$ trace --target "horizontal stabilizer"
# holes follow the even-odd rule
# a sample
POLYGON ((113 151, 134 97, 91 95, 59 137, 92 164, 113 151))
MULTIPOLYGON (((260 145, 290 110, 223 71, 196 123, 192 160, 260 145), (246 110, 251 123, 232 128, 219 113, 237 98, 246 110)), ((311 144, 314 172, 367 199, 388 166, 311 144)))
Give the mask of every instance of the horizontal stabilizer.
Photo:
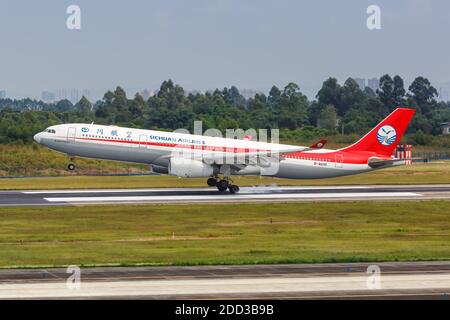
POLYGON ((386 160, 377 158, 369 158, 368 163, 369 166, 374 169, 390 166, 401 165, 405 164, 405 161, 410 161, 417 160, 420 158, 406 158, 402 159, 398 158, 386 160))
POLYGON ((328 141, 329 140, 324 139, 322 140, 321 140, 314 144, 309 147, 309 148, 314 149, 322 149, 328 141))

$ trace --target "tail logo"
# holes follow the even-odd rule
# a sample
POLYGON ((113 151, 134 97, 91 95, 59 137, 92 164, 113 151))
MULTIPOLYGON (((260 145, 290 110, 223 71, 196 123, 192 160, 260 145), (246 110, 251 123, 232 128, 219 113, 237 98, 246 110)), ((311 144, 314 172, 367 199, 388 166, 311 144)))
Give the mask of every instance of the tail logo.
POLYGON ((393 144, 396 140, 397 136, 396 131, 392 126, 388 125, 384 125, 378 130, 377 135, 377 139, 379 143, 385 146, 389 146, 393 144))

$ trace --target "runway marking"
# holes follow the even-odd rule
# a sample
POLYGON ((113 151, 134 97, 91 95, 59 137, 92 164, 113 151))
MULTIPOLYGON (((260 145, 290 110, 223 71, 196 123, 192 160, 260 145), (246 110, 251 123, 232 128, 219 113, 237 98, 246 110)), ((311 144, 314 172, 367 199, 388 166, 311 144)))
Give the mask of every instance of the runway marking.
MULTIPOLYGON (((164 192, 201 191, 213 191, 216 189, 210 188, 154 188, 150 189, 83 189, 77 190, 73 189, 67 190, 50 190, 28 191, 22 191, 21 194, 61 194, 84 193, 122 193, 145 192, 164 192)), ((334 190, 339 189, 343 190, 350 189, 367 189, 372 188, 367 186, 308 186, 304 187, 290 186, 285 187, 271 186, 249 186, 247 187, 240 187, 241 191, 280 191, 287 190, 291 191, 300 190, 334 190)))
POLYGON ((450 287, 450 274, 431 275, 426 273, 416 275, 381 275, 381 289, 367 289, 367 276, 342 276, 308 277, 304 278, 290 277, 251 278, 203 279, 171 280, 123 281, 88 282, 82 282, 80 290, 71 290, 67 289, 65 281, 59 282, 24 283, 16 284, 0 284, 0 298, 6 299, 21 298, 80 297, 121 297, 132 296, 195 295, 204 294, 215 295, 238 294, 303 293, 310 294, 314 292, 320 293, 341 292, 348 292, 362 291, 366 293, 376 294, 381 291, 386 295, 388 290, 443 290, 447 291, 450 287))
MULTIPOLYGON (((166 275, 162 276, 158 275, 146 276, 117 276, 106 278, 101 276, 84 278, 83 282, 109 282, 136 281, 152 281, 169 279, 172 280, 192 280, 195 278, 196 280, 207 279, 213 280, 218 279, 227 279, 227 276, 220 275, 219 277, 216 273, 205 271, 205 274, 199 275, 166 275)), ((294 273, 275 275, 272 273, 257 273, 253 275, 244 274, 234 275, 228 275, 228 277, 233 277, 234 279, 271 278, 275 277, 284 278, 300 278, 323 277, 330 277, 334 276, 343 277, 364 276, 366 272, 352 272, 351 274, 347 272, 330 272, 326 273, 310 273, 306 274, 302 273, 294 273)), ((42 283, 42 279, 16 279, 12 280, 0 280, 0 286, 3 284, 17 284, 38 283, 42 283)), ((421 270, 415 271, 406 271, 384 272, 383 275, 421 275, 425 272, 421 270)), ((56 283, 67 278, 62 277, 46 272, 49 275, 53 277, 53 279, 46 279, 46 283, 56 283)), ((447 274, 449 270, 444 270, 442 271, 427 271, 427 274, 447 274)))
POLYGON ((392 197, 419 197, 423 195, 411 192, 378 192, 376 193, 362 192, 360 193, 323 193, 319 194, 315 193, 301 194, 239 194, 232 195, 230 194, 222 195, 185 195, 163 196, 159 195, 151 196, 122 196, 100 197, 49 197, 43 199, 49 202, 105 202, 132 201, 136 202, 141 201, 162 201, 166 200, 177 201, 197 201, 220 200, 238 200, 261 199, 309 199, 332 198, 369 198, 392 197))
MULTIPOLYGON (((424 293, 411 293, 407 292, 397 293, 392 293, 388 292, 379 294, 380 293, 368 294, 347 294, 325 295, 275 295, 271 298, 289 300, 297 299, 300 300, 308 300, 337 299, 360 299, 364 298, 373 299, 388 298, 389 300, 397 298, 404 298, 427 297, 441 297, 446 300, 447 300, 446 292, 440 291, 434 291, 436 292, 424 293)), ((222 297, 213 298, 207 297, 208 300, 236 300, 236 296, 220 296, 222 297)), ((264 295, 258 295, 255 299, 267 299, 268 297, 264 295)), ((199 295, 200 297, 188 298, 194 300, 204 300, 205 298, 199 295)), ((244 299, 248 299, 248 297, 244 296, 236 295, 244 299)), ((251 297, 252 300, 256 297, 251 297)))
POLYGON ((84 193, 122 193, 145 192, 161 192, 192 191, 204 191, 208 189, 202 188, 185 188, 187 189, 181 188, 157 188, 153 189, 99 189, 67 190, 63 190, 31 191, 24 191, 20 193, 27 194, 63 194, 84 193))

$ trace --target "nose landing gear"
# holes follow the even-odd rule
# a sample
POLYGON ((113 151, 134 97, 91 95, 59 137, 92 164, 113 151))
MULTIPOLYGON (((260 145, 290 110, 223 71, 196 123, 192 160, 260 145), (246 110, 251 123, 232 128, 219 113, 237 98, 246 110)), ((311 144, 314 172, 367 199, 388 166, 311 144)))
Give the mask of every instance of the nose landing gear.
POLYGON ((68 156, 69 160, 69 162, 67 166, 67 169, 70 171, 74 171, 76 168, 76 166, 74 162, 74 157, 68 156))

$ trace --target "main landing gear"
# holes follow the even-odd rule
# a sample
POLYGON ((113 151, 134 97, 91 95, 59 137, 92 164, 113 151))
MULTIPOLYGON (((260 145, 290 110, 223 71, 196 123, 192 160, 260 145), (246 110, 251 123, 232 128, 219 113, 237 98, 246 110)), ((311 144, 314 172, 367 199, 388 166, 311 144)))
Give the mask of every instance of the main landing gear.
POLYGON ((228 189, 230 193, 234 194, 239 192, 239 187, 236 185, 232 184, 230 179, 229 178, 219 179, 216 177, 212 177, 207 180, 207 182, 208 186, 212 186, 210 187, 216 186, 219 192, 224 192, 228 189))

